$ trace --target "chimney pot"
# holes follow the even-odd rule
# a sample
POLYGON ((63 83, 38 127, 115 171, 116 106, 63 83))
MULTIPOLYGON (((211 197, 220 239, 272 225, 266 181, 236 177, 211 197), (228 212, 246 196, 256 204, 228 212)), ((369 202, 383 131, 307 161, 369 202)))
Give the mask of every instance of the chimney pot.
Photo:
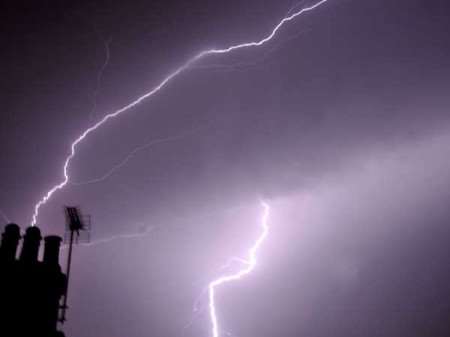
POLYGON ((62 239, 61 237, 53 235, 49 236, 46 236, 45 239, 44 259, 44 263, 45 263, 50 266, 59 266, 59 257, 60 247, 62 239))
POLYGON ((24 262, 36 262, 38 258, 39 249, 42 238, 41 233, 38 227, 28 227, 24 236, 22 249, 20 257, 20 260, 24 262))
POLYGON ((20 238, 20 227, 16 224, 11 223, 5 226, 4 232, 2 235, 2 239, 0 249, 0 254, 1 258, 7 261, 14 261, 16 256, 17 249, 20 238))

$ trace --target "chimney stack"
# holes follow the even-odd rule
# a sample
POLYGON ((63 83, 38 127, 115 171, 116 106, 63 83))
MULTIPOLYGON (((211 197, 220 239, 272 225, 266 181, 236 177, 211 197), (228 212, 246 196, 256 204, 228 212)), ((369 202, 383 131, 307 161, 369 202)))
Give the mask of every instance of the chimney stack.
POLYGON ((20 238, 20 227, 16 224, 11 223, 6 226, 2 235, 0 250, 0 258, 6 261, 14 261, 16 254, 18 245, 20 238))
POLYGON ((53 267, 59 267, 59 258, 60 246, 62 239, 61 237, 53 235, 49 236, 45 236, 45 242, 44 257, 43 262, 48 265, 53 267))
POLYGON ((39 228, 35 227, 28 227, 24 236, 22 249, 20 257, 20 260, 24 262, 37 262, 40 244, 42 237, 39 228))

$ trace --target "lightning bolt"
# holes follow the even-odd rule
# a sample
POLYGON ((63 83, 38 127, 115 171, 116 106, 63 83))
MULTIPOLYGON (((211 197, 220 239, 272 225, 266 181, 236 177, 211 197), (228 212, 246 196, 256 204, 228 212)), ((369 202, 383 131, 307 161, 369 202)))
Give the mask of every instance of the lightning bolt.
MULTIPOLYGON (((124 234, 120 234, 105 238, 96 240, 91 242, 81 242, 77 245, 89 247, 90 246, 97 246, 97 245, 109 243, 117 240, 124 239, 132 239, 141 238, 148 235, 149 234, 155 230, 156 230, 156 227, 151 227, 147 228, 143 231, 139 233, 124 234)), ((69 248, 68 244, 64 244, 61 249, 67 249, 69 248)))
POLYGON ((70 178, 68 171, 71 162, 75 155, 78 145, 82 142, 93 132, 110 120, 115 118, 128 111, 148 98, 152 97, 162 89, 173 79, 189 68, 198 61, 210 55, 226 54, 237 50, 261 46, 271 40, 284 25, 300 16, 304 13, 311 11, 328 2, 328 0, 322 0, 312 5, 301 9, 281 19, 268 35, 259 40, 233 45, 226 48, 218 49, 210 49, 202 51, 188 60, 178 68, 166 77, 156 86, 151 90, 136 99, 130 103, 115 111, 106 115, 97 122, 82 132, 79 137, 74 140, 70 147, 70 153, 65 159, 63 167, 63 180, 54 186, 35 204, 31 222, 31 226, 35 226, 38 218, 40 208, 47 203, 54 194, 59 190, 65 187, 68 183, 70 178))
POLYGON ((199 130, 199 129, 192 130, 188 132, 183 133, 179 135, 163 138, 153 140, 147 143, 137 147, 132 151, 121 161, 115 165, 105 173, 102 176, 85 181, 79 182, 72 182, 71 184, 75 186, 87 185, 101 182, 107 179, 122 167, 126 165, 136 154, 142 151, 157 145, 174 141, 183 139, 191 135, 199 130))
POLYGON ((102 38, 104 46, 105 52, 105 58, 97 74, 96 83, 95 89, 93 95, 93 106, 90 115, 91 119, 94 119, 95 114, 97 113, 98 98, 101 88, 101 84, 104 72, 107 67, 109 63, 110 57, 110 45, 112 41, 112 40, 111 36, 109 39, 105 40, 101 37, 99 33, 97 31, 97 33, 101 39, 102 38))
POLYGON ((280 49, 283 45, 292 40, 296 39, 300 36, 306 33, 306 31, 301 31, 292 35, 266 52, 260 58, 250 62, 243 62, 232 64, 214 64, 196 65, 192 68, 196 69, 200 69, 226 71, 236 71, 251 67, 255 67, 260 64, 264 62, 273 54, 280 49))
POLYGON ((208 287, 209 309, 210 320, 211 320, 212 337, 219 337, 219 327, 217 315, 216 303, 215 299, 216 289, 220 286, 230 282, 238 281, 253 271, 257 263, 256 253, 267 237, 269 232, 268 220, 270 213, 270 206, 262 200, 261 205, 263 209, 261 220, 261 233, 248 252, 248 259, 238 259, 238 261, 246 267, 233 274, 222 276, 210 283, 208 287))

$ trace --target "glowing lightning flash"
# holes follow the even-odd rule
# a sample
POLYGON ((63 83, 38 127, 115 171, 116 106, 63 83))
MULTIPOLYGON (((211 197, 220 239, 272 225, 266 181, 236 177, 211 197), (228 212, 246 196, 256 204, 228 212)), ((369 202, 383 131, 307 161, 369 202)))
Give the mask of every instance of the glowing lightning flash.
POLYGON ((270 206, 262 200, 261 203, 263 211, 261 222, 262 232, 248 252, 248 260, 239 259, 239 261, 245 265, 246 267, 233 274, 223 276, 211 282, 208 287, 209 303, 209 311, 212 328, 212 337, 219 337, 219 329, 216 306, 215 303, 215 296, 216 288, 226 283, 227 283, 239 280, 253 271, 257 264, 256 253, 268 235, 269 231, 268 219, 270 212, 270 206))
POLYGON ((54 193, 66 186, 69 181, 68 169, 70 164, 76 153, 76 148, 87 136, 107 122, 107 121, 116 117, 129 110, 148 98, 154 95, 167 85, 170 81, 181 73, 189 68, 195 63, 201 59, 209 55, 224 54, 240 49, 260 46, 271 40, 276 34, 282 26, 306 12, 312 11, 329 0, 322 0, 312 5, 304 8, 283 18, 272 30, 267 36, 259 40, 233 45, 229 47, 221 49, 211 49, 202 51, 190 59, 165 78, 155 87, 150 91, 123 107, 113 112, 106 115, 97 122, 88 128, 71 144, 70 153, 66 158, 63 167, 63 175, 64 179, 58 184, 51 188, 34 207, 31 224, 32 226, 36 225, 38 215, 41 207, 52 197, 54 193))

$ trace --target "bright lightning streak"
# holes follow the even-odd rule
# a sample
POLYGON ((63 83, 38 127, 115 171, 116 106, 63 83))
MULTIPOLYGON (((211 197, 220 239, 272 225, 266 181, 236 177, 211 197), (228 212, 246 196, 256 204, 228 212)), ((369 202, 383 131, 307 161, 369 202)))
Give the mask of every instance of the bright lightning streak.
POLYGON ((284 41, 276 45, 263 54, 260 58, 250 62, 244 62, 232 64, 213 64, 197 65, 193 68, 198 69, 207 69, 207 70, 211 69, 227 71, 235 71, 250 67, 254 67, 264 62, 274 53, 281 48, 281 46, 305 33, 307 31, 300 31, 289 37, 284 41))
POLYGON ((268 235, 269 231, 268 219, 270 212, 270 206, 266 203, 262 201, 261 203, 263 210, 261 221, 262 232, 250 249, 248 255, 248 260, 239 259, 239 262, 243 262, 246 266, 246 267, 233 274, 223 276, 210 283, 208 289, 209 293, 209 310, 212 328, 212 337, 219 337, 219 328, 215 298, 216 289, 223 284, 239 280, 253 271, 257 264, 256 253, 268 235))
POLYGON ((35 227, 41 206, 45 205, 54 194, 56 192, 64 187, 68 184, 70 178, 68 172, 69 166, 76 153, 77 146, 89 135, 108 121, 115 118, 139 104, 143 101, 159 92, 163 88, 173 79, 189 68, 198 61, 209 55, 222 54, 229 53, 236 50, 260 46, 271 40, 275 36, 282 26, 298 17, 304 13, 311 11, 329 1, 327 0, 322 0, 312 5, 304 8, 290 15, 283 18, 272 30, 267 36, 259 40, 234 45, 221 49, 211 49, 202 51, 190 59, 166 77, 155 87, 150 91, 128 104, 112 113, 107 114, 97 122, 87 129, 71 144, 70 153, 66 158, 63 167, 63 180, 58 184, 54 186, 38 201, 34 207, 34 212, 32 216, 31 226, 35 227))

